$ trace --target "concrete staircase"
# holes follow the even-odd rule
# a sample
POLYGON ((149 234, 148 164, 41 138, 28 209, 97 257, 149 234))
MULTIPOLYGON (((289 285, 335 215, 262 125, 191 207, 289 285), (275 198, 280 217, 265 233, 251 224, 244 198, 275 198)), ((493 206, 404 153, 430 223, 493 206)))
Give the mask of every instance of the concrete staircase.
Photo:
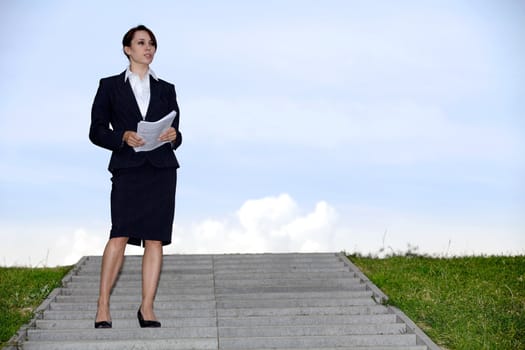
POLYGON ((161 329, 141 329, 136 318, 141 292, 141 256, 127 256, 121 273, 113 291, 111 305, 113 329, 93 329, 99 280, 100 257, 84 257, 64 280, 64 286, 54 291, 37 311, 37 317, 14 338, 12 348, 32 350, 87 349, 194 349, 255 350, 270 349, 289 350, 293 349, 328 350, 360 349, 375 350, 435 350, 439 349, 422 331, 399 310, 382 304, 386 297, 342 254, 327 253, 301 254, 190 255, 165 255, 155 307, 157 316, 162 323, 161 329))

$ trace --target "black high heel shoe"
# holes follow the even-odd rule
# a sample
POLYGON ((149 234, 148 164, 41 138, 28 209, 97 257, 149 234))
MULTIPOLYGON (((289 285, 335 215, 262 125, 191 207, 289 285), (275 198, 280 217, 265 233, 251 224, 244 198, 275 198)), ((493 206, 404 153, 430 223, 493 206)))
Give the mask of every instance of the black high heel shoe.
POLYGON ((144 320, 144 319, 140 310, 140 306, 139 309, 137 313, 137 317, 141 328, 157 328, 161 327, 161 323, 158 321, 148 320, 144 320))
POLYGON ((97 311, 95 318, 94 327, 96 329, 107 329, 112 328, 112 323, 110 320, 106 321, 101 321, 97 322, 96 320, 98 317, 98 308, 97 311))
POLYGON ((112 328, 112 322, 110 321, 99 321, 101 322, 96 322, 94 323, 94 327, 97 329, 107 329, 112 328))

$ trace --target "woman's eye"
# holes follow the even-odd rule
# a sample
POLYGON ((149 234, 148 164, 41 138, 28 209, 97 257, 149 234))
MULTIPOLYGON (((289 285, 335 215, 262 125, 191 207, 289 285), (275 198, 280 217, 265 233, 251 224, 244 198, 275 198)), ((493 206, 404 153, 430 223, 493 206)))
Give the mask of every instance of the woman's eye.
POLYGON ((143 41, 139 41, 138 44, 139 45, 144 45, 144 42, 143 41))

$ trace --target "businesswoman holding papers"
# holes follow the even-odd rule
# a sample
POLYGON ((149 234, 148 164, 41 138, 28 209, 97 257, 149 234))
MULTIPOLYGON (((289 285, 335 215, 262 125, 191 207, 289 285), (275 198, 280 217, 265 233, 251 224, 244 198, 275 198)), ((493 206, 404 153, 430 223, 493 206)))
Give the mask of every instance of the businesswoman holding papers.
POLYGON ((141 25, 128 30, 123 39, 123 50, 129 61, 129 67, 119 75, 101 79, 93 104, 89 137, 94 144, 112 151, 108 169, 112 173, 111 206, 111 217, 112 223, 109 240, 106 245, 102 258, 98 307, 95 319, 95 328, 112 328, 110 310, 110 294, 122 265, 127 244, 144 246, 142 266, 142 303, 138 306, 137 317, 141 327, 161 327, 154 312, 154 302, 163 259, 163 246, 171 243, 175 204, 175 196, 178 162, 173 151, 180 146, 182 139, 179 129, 179 112, 174 85, 159 79, 149 67, 156 53, 157 41, 152 31, 141 25), (153 122, 157 121, 175 111, 175 118, 159 135, 157 148, 145 151, 140 149, 149 149, 146 138, 137 133, 138 123, 142 121, 153 122))

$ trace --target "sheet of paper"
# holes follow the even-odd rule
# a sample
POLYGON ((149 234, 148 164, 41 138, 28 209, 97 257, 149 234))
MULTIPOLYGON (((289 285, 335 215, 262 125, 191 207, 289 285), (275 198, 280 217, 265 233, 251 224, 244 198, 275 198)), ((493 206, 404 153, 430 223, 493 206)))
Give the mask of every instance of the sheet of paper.
POLYGON ((158 140, 160 135, 171 126, 174 119, 176 115, 176 111, 172 111, 160 120, 154 122, 142 121, 138 123, 137 131, 138 135, 144 139, 145 143, 144 146, 134 147, 135 152, 149 151, 157 148, 163 144, 170 141, 162 141, 164 142, 158 140))

